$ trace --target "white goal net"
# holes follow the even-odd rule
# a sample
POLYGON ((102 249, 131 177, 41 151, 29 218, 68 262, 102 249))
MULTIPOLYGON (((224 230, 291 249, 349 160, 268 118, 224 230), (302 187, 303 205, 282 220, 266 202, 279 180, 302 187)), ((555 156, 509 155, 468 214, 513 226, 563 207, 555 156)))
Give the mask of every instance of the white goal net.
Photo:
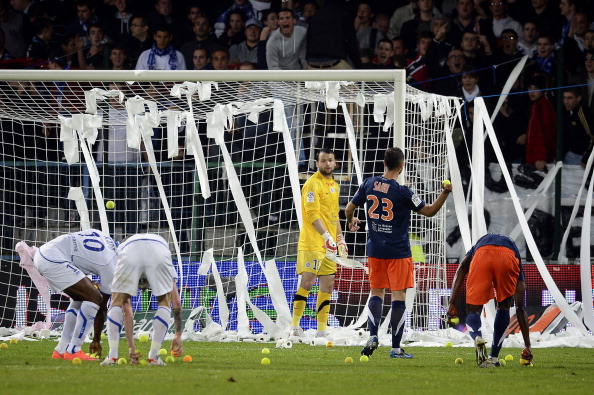
MULTIPOLYGON (((341 186, 340 205, 343 210, 363 178, 383 172, 383 156, 387 147, 402 146, 406 155, 405 182, 428 202, 433 202, 441 191, 441 180, 447 179, 446 130, 451 130, 455 121, 455 99, 427 94, 405 85, 403 71, 306 72, 81 72, 21 71, 1 72, 0 95, 1 148, 0 155, 1 210, 0 327, 59 329, 68 297, 39 290, 14 249, 20 240, 37 247, 61 234, 91 228, 107 230, 117 241, 138 232, 159 233, 169 241, 179 275, 187 331, 199 333, 211 322, 227 332, 246 336, 272 332, 286 327, 298 281, 295 271, 300 217, 298 205, 301 185, 315 170, 315 153, 324 146, 334 150, 339 164, 333 175, 341 186), (105 208, 108 201, 116 203, 113 209, 105 208)), ((432 218, 413 215, 410 235, 416 271, 416 290, 413 307, 407 314, 407 329, 426 330, 443 328, 444 302, 447 290, 445 267, 445 210, 432 218)), ((364 269, 339 266, 332 302, 329 327, 364 327, 369 285, 364 269)), ((133 297, 138 329, 145 330, 143 316, 152 317, 157 302, 148 289, 133 297)), ((365 230, 345 233, 351 256, 366 266, 365 230)), ((305 329, 315 328, 315 302, 317 286, 313 288, 301 325, 305 329)))

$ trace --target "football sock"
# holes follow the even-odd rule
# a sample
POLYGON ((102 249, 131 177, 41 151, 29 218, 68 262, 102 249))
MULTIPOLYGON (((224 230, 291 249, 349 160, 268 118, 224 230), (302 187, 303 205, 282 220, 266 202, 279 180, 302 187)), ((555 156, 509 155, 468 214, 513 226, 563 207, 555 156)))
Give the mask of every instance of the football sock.
POLYGON ((392 349, 399 349, 403 334, 405 318, 405 301, 392 301, 392 310, 391 314, 390 323, 392 330, 392 349))
POLYGON ((326 331, 327 327, 328 318, 330 309, 330 301, 331 295, 330 293, 318 292, 317 297, 317 301, 316 305, 317 311, 317 331, 326 331))
POLYGON ((307 302, 307 298, 310 292, 301 287, 299 287, 294 298, 293 310, 292 319, 292 326, 296 327, 300 325, 300 321, 303 315, 307 302))
POLYGON ((107 333, 109 348, 109 358, 118 358, 119 354, 119 344, 120 336, 123 324, 123 311, 121 306, 114 306, 109 309, 107 316, 107 333))
POLYGON ((99 309, 98 305, 89 301, 83 301, 79 311, 74 329, 74 332, 67 351, 71 353, 75 353, 79 351, 83 343, 93 326, 96 315, 99 309))
POLYGON ((159 306, 154 316, 153 321, 153 333, 150 351, 149 352, 149 359, 158 359, 159 351, 161 347, 168 329, 171 316, 171 310, 163 306, 159 306))
POLYGON ((54 348, 58 353, 63 354, 67 351, 67 347, 71 340, 74 332, 74 328, 76 324, 78 313, 82 303, 81 301, 74 301, 72 299, 66 311, 64 320, 63 325, 62 333, 59 340, 58 345, 54 348))
POLYGON ((494 325, 493 341, 491 350, 490 355, 492 357, 498 357, 503 341, 505 338, 505 333, 510 321, 510 314, 509 310, 505 309, 498 309, 495 316, 494 325))
POLYGON ((482 337, 481 326, 481 319, 479 314, 477 313, 472 312, 467 315, 466 320, 466 326, 469 333, 469 334, 473 340, 478 336, 482 337))
POLYGON ((381 318, 383 305, 383 300, 378 296, 372 296, 369 300, 368 304, 369 312, 367 323, 367 327, 370 333, 370 336, 377 336, 381 318))

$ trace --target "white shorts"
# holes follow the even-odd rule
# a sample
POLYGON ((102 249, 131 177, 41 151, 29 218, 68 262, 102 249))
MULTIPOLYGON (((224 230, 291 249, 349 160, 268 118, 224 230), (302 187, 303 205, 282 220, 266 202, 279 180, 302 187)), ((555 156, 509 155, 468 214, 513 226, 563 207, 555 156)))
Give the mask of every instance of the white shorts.
POLYGON ((73 265, 67 260, 59 261, 46 259, 39 250, 38 250, 34 257, 34 265, 42 276, 46 278, 51 289, 55 292, 60 292, 77 283, 86 277, 84 273, 73 265))
POLYGON ((130 295, 136 295, 138 291, 138 285, 140 277, 144 274, 155 296, 159 296, 164 295, 172 291, 175 270, 172 263, 171 253, 166 241, 159 236, 150 234, 141 234, 133 236, 124 242, 118 249, 118 260, 112 285, 112 292, 117 293, 124 293, 130 295))

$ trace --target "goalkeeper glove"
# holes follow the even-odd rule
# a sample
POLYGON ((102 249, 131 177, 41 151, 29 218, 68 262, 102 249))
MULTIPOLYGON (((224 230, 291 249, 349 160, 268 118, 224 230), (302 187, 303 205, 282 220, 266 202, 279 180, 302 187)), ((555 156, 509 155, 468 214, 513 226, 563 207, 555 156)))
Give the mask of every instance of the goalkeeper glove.
POLYGON ((330 258, 331 259, 335 257, 338 251, 337 246, 331 235, 327 230, 323 235, 322 235, 325 241, 326 257, 330 258))
POLYGON ((348 248, 344 240, 344 236, 340 233, 337 237, 337 243, 338 255, 342 258, 347 258, 348 254, 348 248))

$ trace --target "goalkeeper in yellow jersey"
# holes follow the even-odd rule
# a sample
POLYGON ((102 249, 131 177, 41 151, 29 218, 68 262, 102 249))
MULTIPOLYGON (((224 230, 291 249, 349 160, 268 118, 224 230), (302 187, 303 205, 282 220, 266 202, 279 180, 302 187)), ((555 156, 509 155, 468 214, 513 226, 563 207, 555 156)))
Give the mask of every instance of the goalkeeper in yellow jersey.
POLYGON ((319 278, 319 289, 316 306, 317 314, 317 337, 325 337, 327 333, 327 324, 330 307, 330 299, 333 288, 336 270, 336 262, 332 260, 337 255, 346 258, 348 251, 343 235, 339 219, 339 184, 332 178, 336 163, 333 151, 325 148, 318 153, 316 160, 318 171, 307 180, 302 189, 301 203, 303 219, 298 245, 297 274, 301 276, 300 284, 294 299, 292 321, 290 336, 301 336, 302 330, 299 323, 307 303, 307 298, 316 278, 319 278))

